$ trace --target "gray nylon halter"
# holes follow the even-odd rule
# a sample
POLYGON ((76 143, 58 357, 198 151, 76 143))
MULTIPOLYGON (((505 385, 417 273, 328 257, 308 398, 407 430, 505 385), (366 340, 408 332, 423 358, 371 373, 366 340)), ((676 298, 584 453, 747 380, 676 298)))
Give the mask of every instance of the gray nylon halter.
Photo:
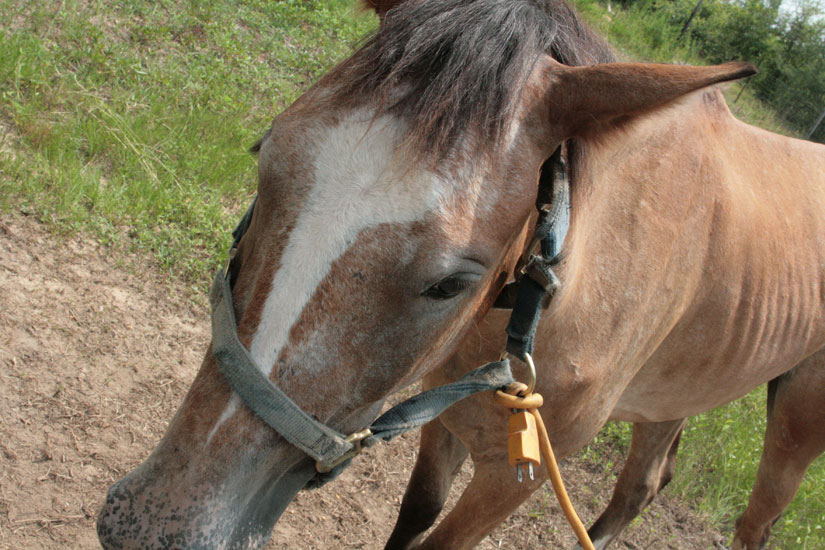
MULTIPOLYGON (((382 415, 366 430, 346 436, 310 416, 276 386, 257 365, 238 337, 232 297, 229 265, 251 221, 256 201, 254 200, 233 233, 234 241, 226 268, 218 271, 214 279, 210 295, 212 310, 212 350, 220 370, 233 389, 256 415, 291 443, 313 458, 321 475, 311 484, 319 485, 335 477, 363 447, 371 446, 379 440, 387 441, 402 433, 423 426, 456 402, 476 393, 500 389, 513 382, 508 358, 489 363, 470 372, 455 382, 423 392, 390 409, 382 415)), ((541 208, 535 236, 541 244, 541 251, 533 255, 526 266, 538 265, 539 269, 523 269, 524 275, 516 284, 515 303, 508 331, 508 349, 517 356, 523 358, 524 346, 511 349, 511 341, 528 342, 530 350, 545 293, 554 291, 558 283, 549 267, 561 247, 569 225, 569 190, 561 152, 557 151, 553 158, 553 188, 546 192, 548 208, 541 208)), ((543 203, 541 189, 538 202, 543 203)))

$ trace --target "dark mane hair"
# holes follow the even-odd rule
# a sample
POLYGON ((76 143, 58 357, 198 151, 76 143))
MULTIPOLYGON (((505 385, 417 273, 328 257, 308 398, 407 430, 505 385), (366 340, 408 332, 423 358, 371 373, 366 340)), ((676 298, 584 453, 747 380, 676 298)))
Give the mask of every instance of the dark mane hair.
POLYGON ((584 65, 615 61, 614 56, 605 43, 583 24, 576 13, 562 0, 408 0, 388 12, 380 29, 350 58, 327 76, 336 87, 331 100, 355 106, 369 100, 378 102, 380 114, 387 112, 401 116, 410 122, 409 141, 414 150, 440 160, 454 147, 459 137, 469 130, 484 136, 485 145, 495 145, 512 117, 532 68, 541 55, 548 54, 566 65, 584 65))

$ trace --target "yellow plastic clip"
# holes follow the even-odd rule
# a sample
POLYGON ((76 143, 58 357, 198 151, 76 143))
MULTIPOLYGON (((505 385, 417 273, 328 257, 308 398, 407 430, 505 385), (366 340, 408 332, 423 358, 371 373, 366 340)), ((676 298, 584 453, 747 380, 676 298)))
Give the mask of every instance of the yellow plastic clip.
POLYGON ((530 412, 523 410, 511 415, 509 420, 508 451, 509 464, 516 467, 519 482, 523 482, 522 465, 527 464, 529 479, 534 480, 534 466, 541 465, 541 457, 537 427, 535 418, 530 412))

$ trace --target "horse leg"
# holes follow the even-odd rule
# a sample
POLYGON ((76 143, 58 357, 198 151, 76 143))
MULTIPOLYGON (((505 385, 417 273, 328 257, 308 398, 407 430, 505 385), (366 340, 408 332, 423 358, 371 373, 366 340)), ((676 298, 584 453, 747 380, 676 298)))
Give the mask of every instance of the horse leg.
POLYGON ((649 504, 656 495, 672 479, 680 436, 686 422, 685 418, 673 421, 653 423, 634 423, 631 446, 626 463, 619 477, 610 502, 608 506, 588 532, 597 550, 605 549, 637 515, 649 504))
POLYGON ((504 520, 544 482, 547 476, 542 467, 536 470, 536 479, 531 481, 525 477, 524 483, 517 483, 515 470, 508 466, 505 448, 503 453, 486 453, 482 456, 472 455, 475 470, 472 480, 453 509, 436 527, 416 550, 467 550, 473 547, 504 520))
POLYGON ((424 532, 433 525, 441 511, 448 495, 451 484, 468 454, 466 449, 456 436, 449 432, 438 419, 422 427, 418 457, 401 504, 400 513, 393 531, 385 547, 386 550, 405 550, 412 547, 424 532))
POLYGON ((804 361, 790 371, 768 383, 767 425, 763 452, 748 507, 736 523, 733 549, 755 550, 763 548, 769 536, 770 528, 793 498, 810 463, 825 450, 825 409, 822 405, 825 393, 825 350, 821 350, 804 361))

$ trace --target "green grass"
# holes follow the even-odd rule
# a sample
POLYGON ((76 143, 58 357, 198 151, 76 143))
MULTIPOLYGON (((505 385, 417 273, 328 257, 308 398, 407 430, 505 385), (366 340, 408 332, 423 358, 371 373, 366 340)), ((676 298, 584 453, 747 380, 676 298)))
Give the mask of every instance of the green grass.
MULTIPOLYGON (((745 509, 754 483, 763 445, 765 425, 766 389, 761 387, 742 399, 691 418, 683 434, 677 459, 676 475, 665 493, 683 498, 729 537, 733 537, 733 522, 745 509)), ((773 528, 768 549, 817 549, 825 547, 825 458, 819 457, 810 468, 795 498, 773 528)), ((582 451, 582 455, 604 465, 609 472, 616 457, 616 449, 625 454, 630 447, 631 423, 612 422, 607 424, 591 444, 582 451)))
MULTIPOLYGON (((762 387, 738 401, 691 418, 683 434, 678 457, 676 474, 666 493, 684 498, 731 538, 733 534, 733 521, 745 510, 756 475, 762 449, 765 426, 766 389, 762 387)), ((825 498, 825 459, 820 456, 810 468, 796 497, 773 528, 768 548, 781 549, 817 549, 825 547, 825 516, 823 510, 825 498)), ((630 448, 631 425, 627 423, 608 423, 592 444, 583 450, 584 455, 612 467, 613 450, 617 448, 625 452, 630 448)))
POLYGON ((297 98, 307 86, 352 50, 354 44, 375 24, 375 17, 356 14, 351 0, 320 2, 252 0, 232 3, 219 1, 115 2, 68 0, 64 2, 0 0, 5 23, 0 32, 0 119, 4 136, 0 146, 0 207, 33 213, 60 230, 88 232, 103 242, 150 251, 163 269, 186 281, 203 283, 228 242, 229 229, 256 187, 256 159, 246 151, 268 127, 273 115, 297 98))
MULTIPOLYGON (((153 258, 173 279, 203 290, 224 255, 231 230, 256 187, 256 160, 245 150, 266 130, 273 115, 291 102, 337 60, 344 58, 376 22, 373 16, 354 14, 352 0, 306 1, 140 1, 66 0, 62 2, 0 0, 0 133, 0 209, 25 212, 37 216, 58 232, 81 232, 117 249, 138 250, 153 258)), ((672 492, 684 496, 728 529, 745 505, 758 461, 764 424, 764 389, 760 389, 741 401, 694 418, 686 431, 672 492)), ((677 45, 651 15, 629 12, 608 14, 603 4, 594 0, 575 1, 588 20, 631 58, 649 60, 698 62, 688 45, 677 45)), ((817 461, 795 501, 775 529, 774 548, 824 548, 825 463, 817 461)), ((788 130, 745 91, 732 108, 743 119, 786 134, 788 130)), ((609 424, 597 440, 626 447, 630 435, 626 425, 609 424)), ((730 103, 739 95, 739 83, 728 88, 730 103)), ((588 448, 599 459, 597 444, 588 448)))
MULTIPOLYGON (((740 400, 696 417, 690 421, 685 431, 682 447, 678 460, 680 473, 674 481, 674 491, 696 503, 697 508, 711 516, 714 522, 730 525, 731 521, 744 510, 754 481, 762 449, 765 426, 766 389, 762 387, 740 400)), ((774 528, 770 548, 801 548, 816 549, 825 547, 825 462, 821 456, 810 468, 796 497, 774 528)))

